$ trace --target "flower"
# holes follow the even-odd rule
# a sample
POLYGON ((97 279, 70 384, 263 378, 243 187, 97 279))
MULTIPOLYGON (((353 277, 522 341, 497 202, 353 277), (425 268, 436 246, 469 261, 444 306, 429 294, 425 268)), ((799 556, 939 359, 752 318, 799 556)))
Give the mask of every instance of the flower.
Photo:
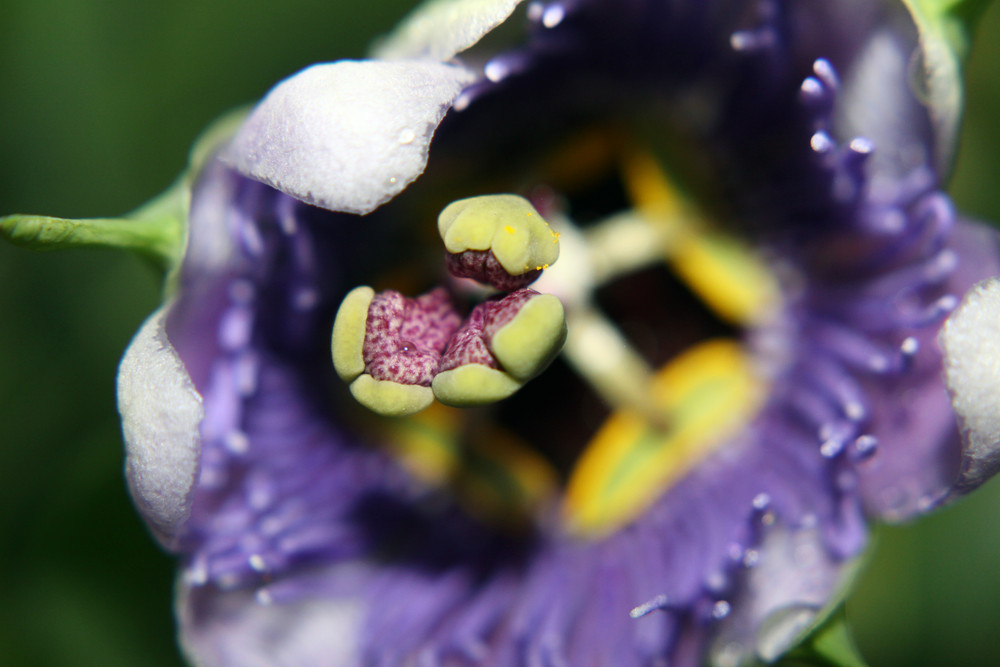
POLYGON ((853 3, 617 3, 580 0, 528 5, 529 37, 479 65, 472 46, 513 11, 518 2, 435 3, 381 47, 382 60, 316 66, 279 85, 202 170, 192 190, 188 244, 174 297, 143 326, 122 361, 119 384, 129 483, 140 510, 161 542, 183 560, 178 606, 183 642, 193 660, 207 664, 686 664, 708 656, 721 665, 780 655, 833 597, 864 547, 869 519, 906 519, 975 486, 994 470, 990 415, 980 419, 991 376, 968 385, 990 287, 977 288, 943 333, 948 381, 970 445, 961 451, 934 338, 957 296, 997 269, 992 233, 957 220, 940 188, 943 126, 911 92, 906 73, 917 34, 902 11, 853 3), (569 332, 562 360, 496 408, 466 412, 439 408, 394 421, 366 413, 335 380, 328 341, 341 300, 356 286, 373 281, 415 294, 434 284, 425 231, 449 199, 484 194, 483 188, 524 192, 561 233, 562 255, 534 286, 564 303, 569 332))

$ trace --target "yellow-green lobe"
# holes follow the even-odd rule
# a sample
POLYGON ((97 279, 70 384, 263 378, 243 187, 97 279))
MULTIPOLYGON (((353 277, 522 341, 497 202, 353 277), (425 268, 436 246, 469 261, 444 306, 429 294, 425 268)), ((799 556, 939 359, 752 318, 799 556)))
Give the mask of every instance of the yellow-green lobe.
POLYGON ((491 250, 504 270, 513 275, 520 275, 529 271, 545 268, 555 262, 559 255, 558 235, 527 200, 517 195, 501 194, 474 197, 453 202, 442 211, 438 220, 439 233, 448 252, 455 254, 469 250, 480 251, 491 250))
POLYGON ((437 374, 432 383, 434 396, 443 404, 455 407, 467 407, 488 404, 505 399, 521 388, 522 384, 505 372, 480 364, 468 364, 437 374))
POLYGON ((368 310, 375 293, 371 287, 361 286, 350 291, 342 302, 334 322, 331 343, 331 351, 335 369, 340 378, 346 382, 351 382, 365 371, 363 348, 366 332, 368 310))
POLYGON ((383 416, 400 417, 414 414, 427 408, 433 403, 434 395, 430 387, 418 385, 408 385, 390 381, 377 380, 365 374, 357 377, 350 385, 351 393, 357 401, 372 411, 383 416))
POLYGON ((526 303, 512 320, 498 330, 491 338, 490 347, 496 359, 509 374, 523 382, 539 374, 554 358, 562 348, 567 336, 567 330, 564 309, 559 299, 552 295, 544 294, 535 297, 526 303))

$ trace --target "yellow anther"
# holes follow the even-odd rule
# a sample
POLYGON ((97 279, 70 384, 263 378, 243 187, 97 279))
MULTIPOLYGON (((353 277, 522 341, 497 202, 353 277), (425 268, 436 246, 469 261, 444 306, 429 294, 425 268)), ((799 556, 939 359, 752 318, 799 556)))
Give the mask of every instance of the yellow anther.
POLYGON ((645 153, 631 153, 624 162, 624 175, 630 196, 641 216, 649 222, 662 240, 664 256, 679 277, 722 319, 740 325, 755 324, 762 318, 770 315, 779 300, 777 283, 764 261, 736 237, 720 232, 694 208, 670 179, 653 156, 645 153))
POLYGON ((667 428, 657 428, 638 412, 626 409, 614 412, 588 445, 571 476, 566 494, 565 517, 571 529, 581 535, 603 535, 623 525, 646 509, 664 490, 738 432, 758 411, 767 392, 739 344, 728 340, 710 340, 690 349, 661 369, 652 383, 651 397, 667 417, 667 428))
POLYGON ((449 253, 457 254, 468 250, 479 251, 490 250, 504 270, 515 276, 531 271, 533 267, 555 263, 559 253, 558 243, 547 243, 553 236, 553 231, 526 199, 516 195, 504 194, 500 195, 487 195, 460 200, 448 205, 441 213, 438 220, 439 233, 449 253))

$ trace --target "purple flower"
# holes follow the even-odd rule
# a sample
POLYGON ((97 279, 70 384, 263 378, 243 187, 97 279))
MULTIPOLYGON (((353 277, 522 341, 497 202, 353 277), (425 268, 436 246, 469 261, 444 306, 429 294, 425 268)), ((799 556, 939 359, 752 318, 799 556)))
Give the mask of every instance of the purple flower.
MULTIPOLYGON (((517 0, 432 3, 381 44, 377 60, 316 65, 279 84, 203 167, 191 191, 187 248, 174 296, 143 325, 121 363, 119 389, 130 489, 155 536, 182 561, 177 606, 183 646, 194 663, 210 665, 593 665, 734 664, 781 655, 839 593, 866 544, 868 522, 913 517, 979 485, 997 466, 996 370, 976 362, 998 357, 985 333, 999 306, 992 282, 977 287, 940 334, 943 322, 975 282, 998 273, 995 234, 959 219, 940 187, 950 148, 951 115, 931 82, 923 99, 909 85, 918 32, 903 7, 861 2, 566 0, 532 4, 509 21, 517 0), (447 275, 444 246, 433 234, 436 214, 452 200, 497 192, 524 194, 560 234, 561 254, 531 288, 561 299, 569 334, 553 366, 497 405, 462 410, 435 405, 411 417, 381 417, 358 405, 334 371, 329 340, 344 295, 367 283, 415 297, 441 284, 470 307, 446 328, 464 333, 459 352, 421 349, 421 390, 435 374, 493 354, 482 322, 497 302, 447 275)), ((356 340, 370 367, 406 345, 401 338, 356 340)), ((472 273, 498 270, 504 259, 476 256, 472 273)), ((371 300, 402 314, 402 295, 371 300)), ((427 306, 421 332, 438 321, 427 306)))

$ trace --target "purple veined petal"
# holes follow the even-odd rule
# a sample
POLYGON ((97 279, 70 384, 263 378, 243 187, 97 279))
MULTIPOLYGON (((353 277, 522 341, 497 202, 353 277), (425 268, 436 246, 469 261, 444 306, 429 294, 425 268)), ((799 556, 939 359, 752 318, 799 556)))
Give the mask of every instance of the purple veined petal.
POLYGON ((523 0, 429 0, 416 9, 389 35, 377 44, 373 54, 375 58, 386 60, 399 60, 408 59, 444 62, 477 43, 482 37, 506 20, 523 0))
POLYGON ((191 511, 192 495, 200 467, 201 439, 199 427, 204 415, 201 399, 179 356, 167 338, 164 326, 169 306, 165 306, 148 318, 131 343, 120 364, 117 387, 118 405, 126 447, 126 475, 133 499, 157 538, 170 548, 191 511))
POLYGON ((240 172, 310 204, 335 211, 366 214, 397 195, 424 171, 433 132, 464 87, 474 80, 473 74, 463 67, 427 61, 342 61, 310 67, 278 84, 256 108, 221 157, 240 172))

